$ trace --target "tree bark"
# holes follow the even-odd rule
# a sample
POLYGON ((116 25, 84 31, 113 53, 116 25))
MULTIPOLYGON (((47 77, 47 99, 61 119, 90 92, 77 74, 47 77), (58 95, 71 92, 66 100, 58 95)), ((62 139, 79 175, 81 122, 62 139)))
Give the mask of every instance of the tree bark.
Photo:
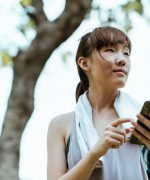
POLYGON ((53 22, 48 21, 42 9, 42 1, 32 0, 32 5, 37 11, 34 15, 28 14, 31 18, 36 21, 37 27, 37 31, 36 35, 26 52, 21 52, 14 58, 14 62, 13 69, 14 75, 11 94, 8 101, 8 105, 3 125, 2 132, 0 139, 0 180, 15 180, 19 179, 18 175, 20 143, 22 134, 29 119, 34 109, 34 89, 38 78, 45 64, 50 56, 54 50, 72 34, 77 28, 80 24, 84 18, 85 14, 89 12, 91 8, 91 0, 67 0, 66 5, 64 11, 59 18, 58 18, 53 22))

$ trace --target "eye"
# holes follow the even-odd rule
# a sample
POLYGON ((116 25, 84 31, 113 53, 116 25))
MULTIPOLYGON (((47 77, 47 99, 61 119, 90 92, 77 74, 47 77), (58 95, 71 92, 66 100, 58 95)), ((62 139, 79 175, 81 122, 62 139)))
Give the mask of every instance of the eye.
POLYGON ((114 52, 114 49, 109 48, 111 49, 107 49, 104 51, 109 52, 114 52))
POLYGON ((130 56, 131 55, 127 52, 124 52, 125 57, 126 56, 130 56))

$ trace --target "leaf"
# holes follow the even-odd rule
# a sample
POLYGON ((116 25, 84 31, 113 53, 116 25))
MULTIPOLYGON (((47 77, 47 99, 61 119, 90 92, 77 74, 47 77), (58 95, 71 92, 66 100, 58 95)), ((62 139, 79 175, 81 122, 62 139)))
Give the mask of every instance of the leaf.
POLYGON ((35 22, 31 19, 30 18, 27 24, 27 28, 36 29, 36 25, 35 22))
POLYGON ((27 7, 31 5, 32 1, 33 0, 22 0, 19 2, 23 5, 21 6, 27 7))
POLYGON ((1 50, 1 55, 2 65, 4 65, 4 66, 12 64, 12 58, 7 51, 3 50, 1 50))
POLYGON ((70 56, 71 58, 71 52, 69 51, 62 53, 61 56, 64 63, 66 63, 69 58, 70 56))
POLYGON ((109 9, 108 12, 107 22, 109 23, 116 22, 116 20, 114 12, 113 13, 112 9, 109 9))
POLYGON ((94 5, 93 4, 92 9, 96 11, 101 11, 101 9, 100 5, 94 5))
POLYGON ((19 26, 18 27, 19 31, 25 36, 26 36, 26 32, 31 29, 35 30, 36 29, 36 25, 35 22, 31 19, 29 19, 26 23, 22 24, 19 26))
POLYGON ((125 20, 124 26, 124 30, 127 32, 132 29, 132 23, 130 17, 129 19, 129 14, 127 13, 126 13, 125 18, 124 22, 125 20))
POLYGON ((20 25, 18 28, 23 35, 25 36, 26 34, 25 35, 26 29, 27 28, 23 25, 20 25))
POLYGON ((133 9, 138 13, 141 15, 143 14, 143 6, 140 2, 136 1, 134 4, 133 9))
POLYGON ((131 10, 135 11, 141 15, 143 14, 143 6, 141 2, 142 1, 136 0, 135 1, 126 3, 127 4, 122 5, 122 8, 124 12, 130 12, 131 10))

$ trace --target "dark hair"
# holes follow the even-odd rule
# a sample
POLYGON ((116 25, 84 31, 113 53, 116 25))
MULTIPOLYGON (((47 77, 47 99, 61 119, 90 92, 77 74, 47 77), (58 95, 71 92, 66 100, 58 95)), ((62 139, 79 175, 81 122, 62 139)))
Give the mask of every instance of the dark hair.
POLYGON ((91 32, 89 32, 83 36, 82 37, 79 44, 76 55, 76 61, 78 72, 80 79, 81 82, 78 83, 76 90, 76 101, 78 101, 79 96, 83 94, 84 92, 88 90, 89 84, 88 78, 82 69, 78 64, 78 58, 82 56, 83 57, 89 57, 92 53, 94 49, 99 50, 103 47, 106 46, 120 44, 125 44, 129 49, 130 54, 131 52, 131 44, 130 40, 126 34, 122 31, 116 28, 108 26, 104 27, 100 27, 96 28, 91 32))

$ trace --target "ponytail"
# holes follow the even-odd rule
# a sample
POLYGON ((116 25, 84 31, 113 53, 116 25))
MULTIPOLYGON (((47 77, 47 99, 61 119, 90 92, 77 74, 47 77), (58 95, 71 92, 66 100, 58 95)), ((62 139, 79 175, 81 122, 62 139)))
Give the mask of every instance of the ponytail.
POLYGON ((81 95, 85 92, 85 88, 83 83, 81 82, 79 82, 76 88, 76 102, 77 102, 80 96, 81 95))
POLYGON ((76 102, 77 102, 80 96, 80 95, 84 94, 84 92, 88 90, 89 86, 89 83, 87 75, 84 73, 83 69, 79 66, 78 62, 78 58, 82 56, 84 57, 88 57, 92 54, 92 50, 90 40, 90 34, 92 33, 88 32, 90 33, 85 34, 81 39, 79 44, 76 56, 76 61, 78 72, 80 79, 81 82, 78 83, 76 90, 76 102))
POLYGON ((84 94, 84 91, 85 93, 88 89, 89 85, 82 82, 79 82, 76 88, 76 102, 77 102, 80 96, 80 95, 84 94))

